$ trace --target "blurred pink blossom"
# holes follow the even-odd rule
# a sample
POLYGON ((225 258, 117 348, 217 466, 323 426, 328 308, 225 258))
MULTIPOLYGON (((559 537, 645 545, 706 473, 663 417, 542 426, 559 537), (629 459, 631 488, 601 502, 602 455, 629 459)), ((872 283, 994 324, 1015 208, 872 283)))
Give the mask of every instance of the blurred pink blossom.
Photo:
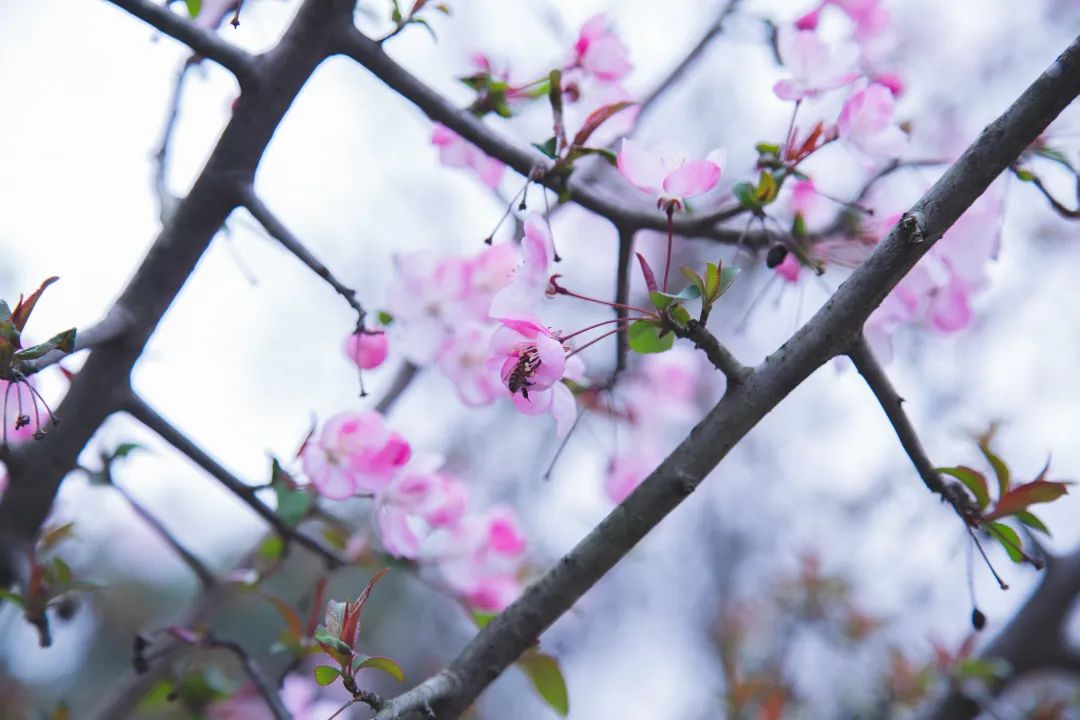
POLYGON ((506 392, 501 381, 498 372, 489 367, 488 360, 490 356, 489 348, 492 332, 491 328, 472 323, 457 326, 444 341, 437 353, 437 361, 440 369, 454 384, 459 397, 464 404, 473 407, 489 405, 506 392))
POLYGON ((908 142, 907 136, 893 119, 895 103, 893 93, 883 85, 875 83, 856 91, 845 101, 837 123, 840 140, 862 157, 870 159, 893 158, 899 155, 908 142))
POLYGON ((606 14, 602 13, 591 17, 582 27, 573 50, 572 66, 579 67, 587 73, 603 81, 619 81, 629 73, 632 67, 628 60, 628 50, 619 37, 611 31, 606 14))
POLYGON ((832 49, 811 30, 801 30, 785 27, 780 30, 777 41, 779 54, 784 66, 793 74, 791 78, 777 82, 772 89, 780 99, 799 101, 851 83, 860 76, 853 68, 858 56, 858 49, 852 44, 842 44, 832 49))
POLYGON ((515 512, 510 507, 495 507, 484 516, 471 518, 458 529, 452 544, 458 551, 440 564, 441 573, 449 586, 476 610, 496 612, 502 610, 520 594, 522 586, 519 577, 522 561, 527 545, 526 537, 515 512))
POLYGON ((432 144, 439 148, 439 156, 441 164, 456 168, 471 168, 485 185, 494 189, 498 187, 505 169, 504 163, 487 155, 481 150, 442 124, 436 123, 432 136, 432 144))
POLYGON ((457 480, 439 472, 419 468, 415 470, 404 470, 393 479, 378 502, 376 512, 382 543, 386 550, 396 556, 414 559, 421 559, 423 539, 431 532, 441 528, 455 528, 466 512, 468 495, 465 486, 457 480))
POLYGON ((387 295, 388 309, 394 318, 393 330, 396 344, 407 359, 421 365, 431 362, 437 349, 447 334, 460 319, 469 315, 470 265, 466 260, 455 257, 440 258, 430 252, 420 251, 395 259, 395 275, 388 288, 387 295))
MULTIPOLYGON (((281 689, 281 701, 295 720, 324 720, 329 717, 341 707, 343 702, 317 698, 318 690, 313 679, 294 673, 286 676, 281 689)), ((209 720, 273 720, 274 716, 267 706, 266 701, 254 685, 248 684, 227 699, 216 701, 205 709, 205 717, 209 720)))
POLYGON ((496 319, 530 316, 534 313, 547 288, 550 271, 555 256, 553 241, 546 222, 539 213, 530 213, 526 218, 524 224, 524 235, 521 245, 521 261, 514 270, 511 282, 494 295, 490 305, 489 316, 496 319))

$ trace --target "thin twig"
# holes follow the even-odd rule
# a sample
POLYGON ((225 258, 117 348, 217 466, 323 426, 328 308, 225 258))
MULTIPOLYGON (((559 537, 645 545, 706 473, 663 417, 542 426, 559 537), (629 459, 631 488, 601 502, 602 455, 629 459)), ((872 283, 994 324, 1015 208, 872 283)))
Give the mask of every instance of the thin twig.
MULTIPOLYGON (((629 300, 631 266, 635 233, 632 228, 622 227, 617 227, 618 235, 618 254, 616 272, 616 282, 614 302, 614 309, 617 320, 627 320, 627 307, 629 300)), ((625 369, 629 347, 626 333, 617 333, 616 338, 616 361, 612 375, 611 382, 625 369)))
POLYGON ((177 72, 159 147, 155 153, 154 186, 159 205, 159 215, 163 225, 168 222, 169 217, 179 202, 178 198, 169 191, 167 180, 168 151, 178 118, 183 88, 188 72, 201 58, 198 54, 187 57, 177 72))
POLYGON ((402 395, 410 386, 419 373, 420 368, 407 360, 399 368, 390 386, 375 406, 375 410, 384 415, 388 414, 396 404, 402 395))
MULTIPOLYGON (((1049 203, 1054 211, 1064 218, 1073 220, 1080 219, 1080 207, 1074 210, 1069 208, 1062 203, 1050 192, 1041 179, 1037 176, 1032 175, 1028 182, 1034 186, 1044 197, 1049 203)), ((1020 177, 1020 169, 1015 165, 1009 168, 1015 176, 1020 177)))
POLYGON ((711 363, 725 375, 729 386, 741 383, 752 373, 751 369, 741 364, 734 356, 706 327, 696 320, 692 319, 684 327, 672 322, 670 327, 673 333, 680 338, 691 340, 697 348, 703 350, 711 363))
POLYGON ((279 694, 261 667, 242 646, 233 641, 220 639, 208 634, 201 639, 199 644, 207 647, 223 649, 234 655, 268 707, 275 720, 292 720, 292 715, 285 706, 279 694))
POLYGON ((258 498, 254 489, 233 475, 197 445, 159 414, 133 391, 124 405, 124 410, 202 468, 265 520, 284 541, 294 541, 322 558, 327 567, 333 569, 347 564, 346 560, 317 540, 285 524, 275 511, 258 498))
POLYGON ((957 515, 969 525, 978 521, 978 510, 965 501, 965 496, 954 487, 944 481, 927 455, 915 430, 903 407, 903 399, 896 391, 881 365, 874 356, 865 338, 861 334, 848 352, 848 356, 877 399, 903 447, 927 489, 938 495, 953 508, 957 515))
POLYGON ((349 304, 359 315, 357 330, 362 329, 366 311, 356 297, 356 292, 339 281, 324 264, 317 259, 295 235, 281 222, 257 195, 252 185, 246 184, 239 189, 239 196, 241 204, 264 228, 269 234, 313 272, 321 278, 339 294, 344 297, 349 304))
POLYGON ((125 499, 136 514, 160 536, 173 551, 197 577, 204 589, 209 589, 218 583, 218 578, 202 561, 183 545, 163 524, 160 520, 143 506, 124 488, 112 481, 111 487, 125 499))
POLYGON ((121 8, 167 35, 186 45, 199 55, 215 62, 229 70, 243 86, 257 83, 259 76, 257 60, 250 54, 223 40, 214 32, 202 27, 172 11, 167 7, 149 0, 108 0, 113 4, 121 8))

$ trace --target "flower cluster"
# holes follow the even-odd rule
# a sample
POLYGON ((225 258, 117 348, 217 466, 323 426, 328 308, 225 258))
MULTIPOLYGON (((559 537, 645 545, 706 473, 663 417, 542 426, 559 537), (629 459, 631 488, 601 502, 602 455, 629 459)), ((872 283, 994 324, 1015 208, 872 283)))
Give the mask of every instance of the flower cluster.
MULTIPOLYGON (((999 191, 992 188, 973 204, 888 296, 869 318, 865 328, 866 337, 882 360, 886 361, 892 357, 892 335, 900 327, 911 324, 923 324, 941 333, 948 334, 967 328, 973 318, 972 300, 987 284, 987 263, 997 258, 1000 247, 1002 202, 999 191)), ((899 218, 896 214, 887 219, 885 228, 890 229, 899 218)))
POLYGON ((362 493, 373 500, 375 523, 385 552, 436 568, 447 588, 477 610, 499 611, 519 594, 521 564, 527 544, 514 511, 500 507, 481 512, 471 511, 467 487, 459 480, 440 470, 441 460, 430 457, 414 457, 409 443, 399 434, 390 430, 379 412, 345 412, 328 420, 317 437, 309 440, 300 453, 304 473, 319 494, 330 499, 345 499, 362 493))

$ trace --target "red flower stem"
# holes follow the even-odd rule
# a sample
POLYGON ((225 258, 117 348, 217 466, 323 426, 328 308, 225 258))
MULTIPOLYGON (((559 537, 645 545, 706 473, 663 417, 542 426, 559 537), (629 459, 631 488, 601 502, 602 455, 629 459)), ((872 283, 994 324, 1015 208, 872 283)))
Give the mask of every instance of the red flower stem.
POLYGON ((575 349, 567 354, 567 359, 604 339, 627 329, 632 322, 638 320, 638 318, 628 319, 625 325, 609 331, 597 337, 585 344, 575 349))
POLYGON ((674 204, 669 204, 666 208, 668 237, 667 240, 667 253, 665 267, 663 287, 663 292, 668 292, 668 279, 672 257, 673 237, 673 224, 674 204))
POLYGON ((618 323, 646 319, 643 317, 636 317, 632 318, 615 318, 596 323, 578 330, 568 335, 562 336, 558 339, 561 341, 565 341, 591 330, 614 323, 618 323))
POLYGON ((635 306, 612 302, 589 297, 571 291, 564 288, 560 288, 558 294, 564 295, 614 308, 618 308, 642 313, 646 315, 655 315, 652 311, 635 306))

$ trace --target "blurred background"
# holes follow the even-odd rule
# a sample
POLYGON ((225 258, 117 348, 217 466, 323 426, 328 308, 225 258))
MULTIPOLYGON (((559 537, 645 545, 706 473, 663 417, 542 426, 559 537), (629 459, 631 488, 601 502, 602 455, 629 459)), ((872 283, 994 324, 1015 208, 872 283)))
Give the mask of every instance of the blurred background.
MULTIPOLYGON (((765 677, 790 691, 789 717, 872 717, 901 656, 915 666, 933 660, 935 643, 955 651, 971 631, 969 577, 991 633, 1002 626, 1039 579, 1035 571, 988 551, 1012 589, 1000 591, 953 514, 924 488, 859 374, 839 361, 821 369, 754 429, 695 493, 541 639, 566 675, 572 718, 715 718, 731 711, 732 674, 765 677)), ((153 165, 185 48, 108 3, 97 0, 0 0, 0 296, 11 302, 52 274, 60 277, 34 312, 32 332, 91 325, 102 318, 161 228, 153 165)), ((234 213, 160 325, 133 374, 139 394, 232 472, 254 485, 269 481, 271 455, 290 464, 312 425, 344 410, 371 408, 394 378, 398 356, 365 376, 372 397, 358 399, 355 368, 341 349, 355 319, 347 305, 241 212, 234 213)), ((1004 206, 1003 243, 969 329, 945 336, 917 326, 897 332, 889 371, 935 464, 978 464, 974 435, 999 422, 994 445, 1020 479, 1033 479, 1051 455, 1053 478, 1080 477, 1080 395, 1074 367, 1080 344, 1080 304, 1075 301, 1078 232, 1026 184, 999 180, 1004 206)), ((355 63, 337 57, 319 68, 281 124, 259 169, 256 187, 269 206, 371 308, 384 308, 395 256, 418 250, 474 256, 521 183, 508 172, 495 192, 468 173, 439 165, 430 121, 355 63)), ((57 549, 77 577, 99 587, 76 595, 52 624, 53 646, 40 649, 37 632, 10 603, 0 605, 0 718, 89 717, 95 705, 130 682, 133 635, 185 621, 201 594, 196 578, 117 492, 75 472, 64 483, 49 524, 73 523, 74 536, 57 549)), ((447 378, 433 368, 422 370, 388 417, 418 450, 441 454, 475 497, 516 507, 527 529, 530 578, 542 573, 612 509, 602 484, 607 467, 627 446, 610 422, 585 415, 545 480, 560 443, 549 417, 525 417, 504 401, 480 410, 463 407, 447 378)), ((1067 46, 1080 26, 1080 5, 1072 0, 913 0, 888 3, 896 44, 881 50, 905 81, 897 112, 912 134, 905 157, 951 159, 1067 46)), ((481 50, 520 79, 537 76, 563 60, 584 21, 603 10, 629 49, 634 69, 625 82, 635 98, 652 93, 727 5, 711 1, 454 0, 451 17, 431 16, 438 42, 414 27, 387 44, 391 56, 463 107, 471 95, 455 78, 471 72, 469 54, 481 50)), ((814 7, 809 2, 742 2, 688 73, 641 120, 633 136, 652 144, 673 143, 693 155, 724 146, 730 158, 716 203, 737 179, 752 179, 756 141, 782 141, 791 112, 769 89, 784 73, 773 56, 767 20, 787 24, 814 7)), ((261 520, 205 473, 126 415, 112 417, 84 453, 83 466, 97 468, 101 452, 128 442, 143 446, 114 468, 115 481, 211 568, 226 573, 241 564, 266 534, 261 520)), ((781 283, 758 257, 700 240, 678 243, 677 263, 694 265, 720 257, 744 270, 709 325, 746 364, 756 364, 811 315, 847 273, 841 267, 781 283)), ((476 631, 458 605, 409 572, 394 572, 378 586, 363 621, 370 653, 394 656, 415 683, 441 668, 476 631)), ((224 70, 205 61, 187 75, 166 171, 170 192, 186 193, 229 117, 238 86, 224 70)), ((609 224, 573 207, 557 211, 552 222, 567 286, 606 298, 613 288, 617 238, 609 224)), ((211 626, 278 670, 289 658, 272 650, 283 620, 267 602, 241 594, 220 606, 211 626)), ((218 32, 253 53, 271 47, 297 9, 293 0, 253 0, 244 4, 241 27, 218 32)), ((511 669, 478 700, 476 718, 552 718, 522 673, 511 669)), ((210 694, 244 684, 230 656, 200 651, 173 672, 178 681, 205 683, 210 694)), ((869 170, 838 147, 811 166, 821 191, 850 198, 869 170)), ((873 201, 883 214, 905 209, 937 176, 934 167, 897 172, 878 187, 873 201)), ((296 550, 266 587, 302 608, 320 571, 318 561, 296 550)), ((668 451, 719 397, 724 383, 702 358, 687 354, 698 378, 691 400, 698 412, 665 427, 668 451)), ((1080 542, 1080 494, 1074 492, 1039 513, 1053 531, 1050 552, 1071 552, 1080 542)), ((524 145, 550 135, 550 117, 542 103, 496 128, 524 145)), ((1076 157, 1080 120, 1075 105, 1051 127, 1056 146, 1076 157)), ((360 566, 335 573, 327 597, 355 597, 373 569, 360 566)), ((162 700, 164 684, 137 712, 138 717, 197 717, 199 713, 162 700)), ((357 24, 373 33, 386 31, 390 3, 361 1, 357 24)), ((550 316, 577 327, 608 312, 553 301, 550 316)), ((614 346, 603 342, 582 354, 591 375, 610 370, 614 346)), ((331 509, 355 528, 369 522, 370 504, 352 499, 331 509)), ((54 367, 37 379, 44 396, 58 401, 68 382, 54 367)), ((1022 717, 1031 694, 1005 701, 999 717, 1022 717)), ((664 239, 642 233, 638 248, 659 258, 664 239)), ((1069 198, 1068 178, 1046 178, 1062 197, 1069 198)), ((376 678, 374 690, 394 694, 394 682, 376 678)), ((341 704, 347 695, 322 690, 324 699, 341 704)), ((63 366, 75 372, 86 357, 73 356, 63 366)))

